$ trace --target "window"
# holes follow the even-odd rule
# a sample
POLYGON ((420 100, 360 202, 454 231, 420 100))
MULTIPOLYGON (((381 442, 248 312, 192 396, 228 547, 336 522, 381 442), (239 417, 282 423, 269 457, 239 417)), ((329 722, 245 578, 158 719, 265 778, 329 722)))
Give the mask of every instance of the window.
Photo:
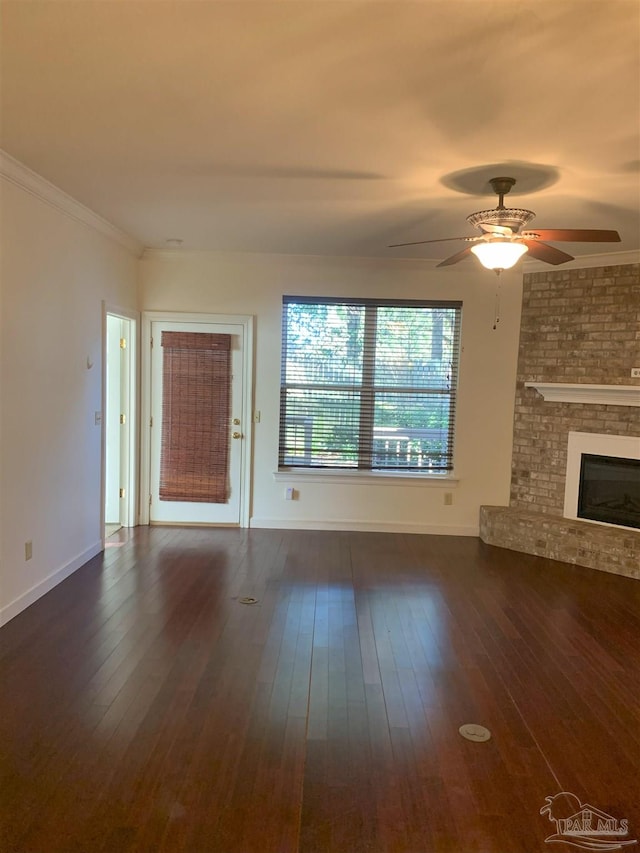
POLYGON ((285 296, 283 300, 283 337, 281 379, 279 468, 297 467, 393 471, 446 472, 453 468, 453 446, 461 309, 461 303, 319 298, 285 296))

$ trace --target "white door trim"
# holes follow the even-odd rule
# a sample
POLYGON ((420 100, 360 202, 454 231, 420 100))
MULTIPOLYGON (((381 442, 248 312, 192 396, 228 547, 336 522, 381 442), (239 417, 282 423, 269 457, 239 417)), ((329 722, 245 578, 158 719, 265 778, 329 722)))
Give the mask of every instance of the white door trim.
POLYGON ((141 422, 140 491, 139 524, 148 525, 150 520, 149 503, 151 467, 151 438, 150 429, 151 407, 151 332, 152 322, 206 323, 217 324, 234 324, 243 326, 244 347, 243 358, 243 410, 246 414, 241 452, 241 472, 240 527, 248 527, 251 507, 253 398, 253 339, 254 317, 250 315, 239 315, 153 311, 142 312, 141 382, 141 422))
POLYGON ((139 357, 138 334, 140 314, 102 301, 102 382, 101 405, 102 412, 101 435, 101 490, 100 519, 103 547, 105 528, 106 428, 105 422, 106 402, 107 360, 106 356, 107 336, 107 314, 131 321, 131 337, 128 342, 129 352, 128 377, 128 477, 125 486, 126 502, 125 513, 128 526, 134 526, 138 523, 137 508, 139 500, 138 493, 137 465, 139 425, 138 419, 139 383, 139 357))

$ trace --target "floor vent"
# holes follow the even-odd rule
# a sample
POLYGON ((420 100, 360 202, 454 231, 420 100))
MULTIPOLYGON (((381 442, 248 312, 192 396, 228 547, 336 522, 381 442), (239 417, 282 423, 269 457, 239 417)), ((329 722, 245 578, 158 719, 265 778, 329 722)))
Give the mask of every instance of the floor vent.
POLYGON ((491 732, 486 728, 477 724, 464 724, 459 729, 459 733, 468 740, 475 742, 483 742, 488 741, 491 737, 491 732))

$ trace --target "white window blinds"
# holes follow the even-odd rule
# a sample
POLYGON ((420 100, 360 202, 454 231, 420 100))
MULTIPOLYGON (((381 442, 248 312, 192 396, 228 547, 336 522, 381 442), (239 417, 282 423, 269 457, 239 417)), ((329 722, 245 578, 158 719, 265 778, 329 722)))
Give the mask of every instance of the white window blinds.
POLYGON ((283 300, 279 467, 290 467, 443 472, 452 470, 461 313, 460 302, 432 302, 317 298, 286 296, 283 300))

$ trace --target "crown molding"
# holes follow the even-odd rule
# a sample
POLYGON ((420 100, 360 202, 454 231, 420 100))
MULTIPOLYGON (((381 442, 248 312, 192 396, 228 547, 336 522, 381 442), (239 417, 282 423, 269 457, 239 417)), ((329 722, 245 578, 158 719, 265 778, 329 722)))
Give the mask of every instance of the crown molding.
MULTIPOLYGON (((62 212, 71 218, 96 230, 124 247, 136 257, 173 257, 186 254, 185 249, 175 250, 147 247, 84 205, 4 151, 0 148, 0 176, 62 212)), ((579 256, 572 261, 562 265, 562 269, 575 269, 625 265, 640 263, 640 251, 625 251, 579 256)), ((415 258, 391 258, 386 260, 395 263, 413 264, 422 269, 426 267, 436 268, 439 260, 415 258)), ((551 270, 549 265, 532 259, 528 260, 523 259, 522 270, 523 274, 551 270)), ((214 252, 215 254, 260 255, 271 253, 241 253, 214 252)), ((379 264, 380 258, 367 258, 361 260, 371 263, 379 264)), ((211 254, 211 251, 196 252, 192 250, 191 254, 211 254)), ((318 257, 304 255, 300 257, 318 257)))
POLYGON ((4 151, 0 148, 0 177, 12 183, 73 219, 96 230, 121 245, 134 255, 140 257, 144 248, 138 241, 84 205, 4 151))

